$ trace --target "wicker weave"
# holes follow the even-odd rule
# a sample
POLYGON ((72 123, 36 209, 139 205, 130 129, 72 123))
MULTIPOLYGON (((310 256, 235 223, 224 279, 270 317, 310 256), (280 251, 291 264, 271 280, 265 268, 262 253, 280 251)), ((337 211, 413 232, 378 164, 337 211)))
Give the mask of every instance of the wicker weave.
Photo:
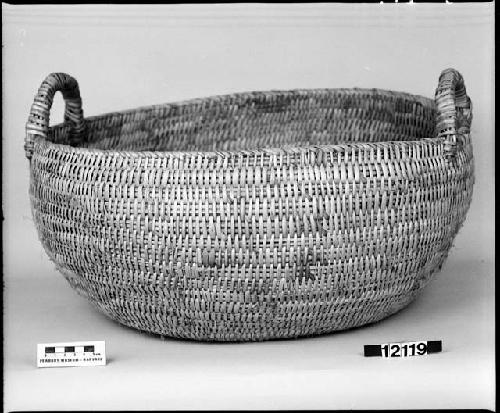
POLYGON ((412 301, 442 265, 470 206, 474 181, 470 126, 473 112, 461 75, 451 68, 442 72, 434 99, 377 89, 332 89, 255 92, 212 97, 84 118, 78 85, 72 77, 61 73, 49 75, 40 88, 28 120, 25 150, 30 162, 30 193, 33 216, 43 247, 73 288, 110 317, 127 326, 167 336, 216 341, 245 341, 284 338, 331 332, 375 322, 396 312, 412 301), (49 127, 49 113, 54 93, 61 90, 66 102, 65 124, 49 127))

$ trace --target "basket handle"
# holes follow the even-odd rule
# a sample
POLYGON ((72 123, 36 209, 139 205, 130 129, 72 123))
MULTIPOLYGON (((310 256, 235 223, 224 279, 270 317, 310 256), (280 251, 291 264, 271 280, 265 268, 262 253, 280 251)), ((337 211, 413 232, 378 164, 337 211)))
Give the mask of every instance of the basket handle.
POLYGON ((436 124, 436 130, 437 136, 445 138, 445 156, 448 158, 454 158, 457 152, 457 146, 462 144, 462 136, 470 134, 470 128, 472 120, 472 103, 467 93, 462 75, 456 69, 449 68, 442 71, 435 94, 435 101, 437 109, 436 124))
POLYGON ((74 144, 80 141, 83 136, 85 129, 84 118, 79 88, 77 81, 72 77, 64 73, 51 73, 45 78, 40 87, 32 105, 26 126, 26 133, 24 149, 27 158, 31 159, 33 153, 34 137, 39 136, 47 138, 49 127, 49 115, 55 93, 59 91, 61 92, 65 101, 65 107, 64 122, 70 125, 69 144, 74 144))

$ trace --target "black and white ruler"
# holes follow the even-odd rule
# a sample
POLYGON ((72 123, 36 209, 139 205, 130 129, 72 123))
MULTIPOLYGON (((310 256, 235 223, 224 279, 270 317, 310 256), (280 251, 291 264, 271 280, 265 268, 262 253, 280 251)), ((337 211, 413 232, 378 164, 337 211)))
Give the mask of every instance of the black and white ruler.
POLYGON ((106 365, 105 345, 105 341, 88 341, 84 342, 75 342, 57 343, 37 344, 37 367, 72 367, 101 366, 106 365))

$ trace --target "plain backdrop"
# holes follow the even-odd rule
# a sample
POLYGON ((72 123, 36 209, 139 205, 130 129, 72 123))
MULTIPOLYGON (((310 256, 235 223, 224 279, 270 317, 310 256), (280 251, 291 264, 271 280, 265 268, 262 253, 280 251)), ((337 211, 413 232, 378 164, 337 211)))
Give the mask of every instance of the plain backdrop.
MULTIPOLYGON (((130 409, 271 408, 276 409, 495 408, 494 334, 494 3, 460 4, 269 4, 145 6, 132 5, 68 6, 2 6, 2 181, 4 305, 4 372, 5 410, 36 409, 130 409), (72 290, 48 259, 38 239, 30 211, 28 191, 29 165, 23 152, 24 128, 34 95, 43 79, 51 72, 68 72, 79 81, 86 116, 184 99, 251 90, 352 87, 382 88, 433 97, 440 72, 449 66, 461 71, 474 106, 472 129, 476 174, 476 181, 471 209, 444 267, 419 298, 406 309, 385 321, 363 328, 314 338, 247 344, 208 344, 162 339, 120 326, 103 316, 72 290), (106 367, 86 368, 36 369, 36 342, 106 340, 110 362, 106 367), (362 355, 363 344, 422 339, 443 339, 444 353, 401 360, 366 359, 362 355)), ((59 93, 51 111, 51 124, 61 122, 64 106, 59 93)))

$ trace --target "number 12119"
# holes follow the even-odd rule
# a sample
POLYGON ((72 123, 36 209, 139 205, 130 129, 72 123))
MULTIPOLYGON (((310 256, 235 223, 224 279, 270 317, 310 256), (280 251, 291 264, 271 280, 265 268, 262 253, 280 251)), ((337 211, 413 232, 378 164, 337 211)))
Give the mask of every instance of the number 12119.
POLYGON ((389 343, 381 345, 382 357, 406 357, 410 356, 423 355, 427 354, 427 341, 416 341, 418 342, 396 343, 389 343))

